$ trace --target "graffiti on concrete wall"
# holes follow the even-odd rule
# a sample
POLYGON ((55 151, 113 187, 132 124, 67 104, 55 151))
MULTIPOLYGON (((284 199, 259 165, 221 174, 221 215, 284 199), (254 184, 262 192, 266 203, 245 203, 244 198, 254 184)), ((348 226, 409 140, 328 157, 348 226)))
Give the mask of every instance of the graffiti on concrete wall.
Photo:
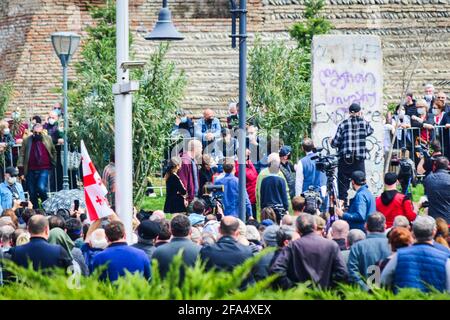
POLYGON ((383 81, 382 70, 382 57, 380 41, 377 36, 330 35, 314 36, 313 46, 312 105, 312 136, 315 144, 322 147, 328 152, 332 154, 337 151, 330 146, 329 140, 334 137, 338 125, 348 117, 348 107, 355 102, 361 105, 364 117, 371 124, 376 132, 365 141, 369 156, 366 160, 366 173, 370 188, 375 194, 379 194, 383 189, 382 178, 384 160, 383 145, 383 129, 382 96, 383 81))

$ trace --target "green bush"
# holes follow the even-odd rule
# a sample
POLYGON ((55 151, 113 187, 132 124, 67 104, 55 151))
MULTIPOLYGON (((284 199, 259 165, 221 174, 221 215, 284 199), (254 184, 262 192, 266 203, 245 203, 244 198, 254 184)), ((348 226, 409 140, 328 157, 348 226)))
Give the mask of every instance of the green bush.
POLYGON ((335 290, 320 290, 307 283, 301 284, 291 290, 283 291, 270 289, 270 284, 275 278, 274 275, 244 290, 239 290, 240 285, 263 254, 257 256, 230 272, 205 271, 203 264, 198 261, 194 267, 186 268, 184 282, 179 285, 179 271, 182 264, 181 254, 175 258, 165 279, 161 279, 158 270, 157 261, 153 260, 152 271, 152 280, 148 281, 138 275, 128 274, 113 284, 96 280, 100 271, 89 277, 81 277, 78 282, 62 271, 57 271, 50 278, 30 269, 19 268, 9 263, 5 263, 11 271, 18 275, 18 280, 8 285, 0 287, 0 300, 15 300, 19 299, 30 300, 130 300, 138 299, 157 300, 177 299, 210 300, 234 299, 239 300, 374 300, 450 300, 450 294, 437 292, 423 293, 414 289, 402 289, 396 296, 389 290, 375 288, 371 294, 349 285, 339 285, 335 290))

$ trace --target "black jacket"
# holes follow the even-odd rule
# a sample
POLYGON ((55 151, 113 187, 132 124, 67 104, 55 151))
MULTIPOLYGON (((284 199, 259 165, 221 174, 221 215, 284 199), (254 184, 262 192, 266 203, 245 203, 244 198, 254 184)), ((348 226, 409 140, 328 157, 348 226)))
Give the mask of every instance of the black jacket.
MULTIPOLYGON (((183 238, 175 237, 168 243, 158 247, 153 253, 152 258, 157 260, 161 277, 164 278, 168 272, 171 264, 174 258, 180 250, 183 250, 183 256, 182 254, 183 263, 188 266, 194 266, 195 262, 197 258, 201 247, 193 242, 187 238, 183 238)), ((180 280, 184 278, 184 272, 182 268, 180 276, 180 280)))
POLYGON ((164 212, 169 213, 177 213, 186 212, 186 208, 184 204, 184 200, 183 196, 186 195, 186 189, 183 185, 179 177, 175 174, 171 174, 166 182, 166 193, 167 191, 164 208, 164 212))
POLYGON ((28 267, 28 258, 32 263, 34 271, 35 270, 55 268, 66 268, 72 265, 72 260, 66 250, 62 246, 49 244, 46 239, 39 237, 32 237, 29 243, 16 247, 10 249, 11 260, 21 267, 28 267))
POLYGON ((248 246, 245 246, 239 243, 233 238, 229 236, 223 236, 213 245, 203 247, 200 252, 200 256, 203 261, 206 261, 206 269, 208 270, 214 268, 225 271, 231 271, 237 266, 243 263, 247 259, 253 257, 252 249, 248 246))
MULTIPOLYGON (((146 253, 150 260, 151 262, 152 256, 153 254, 156 249, 156 247, 151 243, 147 243, 143 241, 139 240, 138 243, 133 244, 132 247, 143 250, 146 253)), ((151 242, 151 240, 148 241, 151 242)))
MULTIPOLYGON (((239 243, 233 238, 229 236, 223 236, 213 245, 206 246, 201 249, 200 254, 202 261, 206 261, 206 270, 210 270, 214 268, 217 270, 222 271, 230 272, 236 267, 244 263, 248 259, 253 257, 252 249, 248 246, 245 246, 239 243)), ((253 270, 249 277, 242 283, 241 288, 245 288, 250 283, 254 282, 253 270)))
POLYGON ((275 282, 280 288, 287 289, 293 287, 296 283, 308 281, 309 280, 323 288, 328 288, 337 282, 345 281, 348 276, 347 268, 343 260, 338 244, 331 240, 326 239, 312 232, 301 237, 300 239, 293 241, 286 247, 282 251, 271 267, 271 273, 277 273, 281 277, 275 282))
POLYGON ((428 198, 429 205, 428 214, 434 218, 440 217, 446 220, 447 223, 450 224, 450 192, 449 194, 450 186, 450 175, 447 170, 438 170, 435 172, 430 174, 425 178, 423 183, 425 191, 425 194, 428 198))

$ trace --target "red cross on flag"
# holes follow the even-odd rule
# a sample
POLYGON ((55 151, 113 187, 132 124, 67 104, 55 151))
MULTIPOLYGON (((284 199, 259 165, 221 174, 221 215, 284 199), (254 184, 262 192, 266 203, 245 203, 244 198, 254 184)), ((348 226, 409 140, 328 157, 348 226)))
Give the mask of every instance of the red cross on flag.
POLYGON ((84 141, 81 141, 81 148, 83 175, 84 188, 86 207, 90 221, 94 221, 112 214, 113 212, 109 205, 108 201, 106 198, 107 193, 108 193, 106 188, 102 182, 101 178, 91 160, 85 146, 84 141))

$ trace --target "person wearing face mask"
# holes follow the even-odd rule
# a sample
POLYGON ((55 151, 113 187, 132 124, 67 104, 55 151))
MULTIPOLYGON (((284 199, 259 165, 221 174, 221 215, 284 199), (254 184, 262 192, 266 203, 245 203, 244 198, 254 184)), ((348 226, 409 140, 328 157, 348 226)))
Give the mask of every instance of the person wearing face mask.
POLYGON ((58 122, 59 118, 58 113, 54 110, 49 113, 46 123, 43 126, 47 133, 51 138, 56 150, 57 156, 57 163, 55 167, 50 171, 50 192, 54 192, 62 190, 63 182, 63 171, 61 159, 61 153, 63 152, 64 136, 64 132, 59 127, 60 123, 58 122))
POLYGON ((53 112, 55 112, 55 113, 58 117, 62 115, 62 112, 60 103, 56 103, 53 108, 53 112))
POLYGON ((374 131, 372 127, 362 116, 361 106, 357 103, 352 103, 349 109, 350 117, 339 124, 335 136, 330 143, 332 148, 337 148, 339 160, 338 167, 338 198, 343 201, 345 206, 347 199, 350 181, 350 177, 352 173, 358 170, 365 173, 365 160, 367 156, 366 140, 368 136, 372 135, 374 131))
POLYGON ((445 156, 448 157, 450 156, 450 140, 449 138, 450 118, 448 114, 444 112, 445 106, 444 102, 441 100, 435 100, 433 105, 432 110, 434 129, 434 134, 433 138, 441 141, 442 145, 442 149, 445 156))
POLYGON ((396 129, 396 133, 395 148, 398 149, 405 148, 411 149, 411 145, 412 139, 410 131, 406 129, 411 128, 411 122, 410 117, 406 113, 405 106, 397 106, 397 107, 393 116, 392 123, 396 129))
POLYGON ((435 99, 434 92, 434 86, 431 84, 429 83, 425 85, 425 94, 423 98, 427 102, 429 110, 429 111, 427 112, 432 113, 432 107, 434 103, 435 99))
POLYGON ((48 178, 50 171, 56 164, 56 150, 54 145, 50 136, 43 134, 43 127, 40 123, 33 126, 33 135, 30 136, 24 139, 20 153, 18 164, 18 167, 22 167, 26 179, 31 202, 35 208, 38 208, 38 197, 43 201, 47 200, 48 178))
POLYGON ((366 174, 362 171, 354 171, 351 176, 351 181, 352 187, 356 192, 354 198, 350 200, 350 205, 347 211, 345 213, 340 207, 336 207, 335 210, 336 214, 342 219, 348 222, 350 226, 350 229, 359 229, 365 232, 365 224, 369 215, 376 211, 376 204, 375 200, 366 183, 366 174))
POLYGON ((0 154, 4 152, 4 163, 6 167, 14 165, 13 164, 13 160, 12 147, 13 147, 15 143, 10 131, 8 122, 3 120, 4 121, 0 121, 0 154))
POLYGON ((0 184, 0 212, 6 209, 14 208, 15 201, 26 201, 24 191, 22 185, 18 182, 17 177, 19 173, 18 169, 13 167, 9 167, 5 169, 4 180, 6 181, 0 184))
POLYGON ((194 134, 195 132, 195 137, 201 141, 203 145, 203 149, 207 149, 205 148, 216 139, 220 138, 221 134, 221 127, 219 119, 214 116, 213 110, 209 109, 205 109, 203 113, 203 117, 196 122, 195 127, 194 134))
POLYGON ((428 103, 423 99, 419 99, 416 104, 417 112, 417 116, 415 115, 411 116, 411 127, 416 128, 420 128, 420 130, 413 130, 413 139, 415 142, 419 136, 420 143, 428 144, 432 139, 433 129, 433 125, 434 121, 432 115, 428 113, 428 103))

